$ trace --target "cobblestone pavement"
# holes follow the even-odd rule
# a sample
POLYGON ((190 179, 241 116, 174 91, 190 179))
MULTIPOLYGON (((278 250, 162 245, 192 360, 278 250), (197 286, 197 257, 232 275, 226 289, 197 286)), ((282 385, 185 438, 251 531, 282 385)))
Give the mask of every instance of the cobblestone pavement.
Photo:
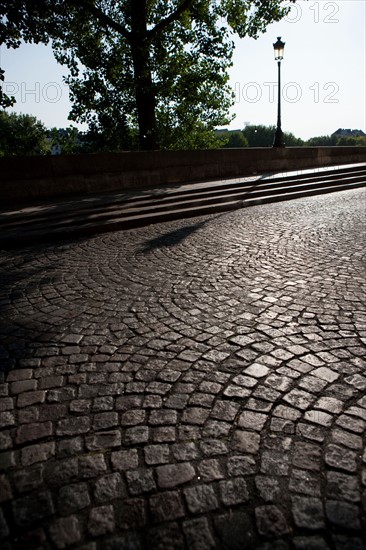
POLYGON ((180 221, 63 244, 31 247, 1 254, 1 319, 0 460, 1 468, 0 548, 81 548, 85 550, 192 549, 233 549, 360 550, 365 548, 366 468, 366 332, 364 247, 366 219, 365 190, 356 190, 281 203, 262 205, 234 212, 180 221))

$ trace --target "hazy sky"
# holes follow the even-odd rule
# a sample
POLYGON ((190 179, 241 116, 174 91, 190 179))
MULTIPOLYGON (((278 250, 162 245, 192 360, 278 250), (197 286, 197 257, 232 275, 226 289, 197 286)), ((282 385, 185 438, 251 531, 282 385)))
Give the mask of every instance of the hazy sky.
MULTIPOLYGON (((232 113, 237 116, 230 125, 230 129, 243 128, 245 124, 276 124, 277 110, 277 64, 274 59, 273 44, 280 35, 285 43, 285 57, 281 66, 282 84, 282 128, 304 139, 314 136, 331 134, 340 127, 366 130, 366 41, 365 37, 366 21, 366 0, 348 0, 326 1, 298 0, 291 8, 289 16, 280 22, 269 26, 266 33, 260 36, 258 40, 249 39, 235 40, 236 46, 230 77, 230 82, 236 97, 232 113)), ((72 123, 67 118, 70 107, 67 88, 62 81, 67 69, 57 64, 50 48, 40 45, 25 45, 17 50, 1 49, 1 67, 6 70, 4 90, 17 98, 17 104, 13 110, 34 115, 48 126, 66 127, 72 123)))

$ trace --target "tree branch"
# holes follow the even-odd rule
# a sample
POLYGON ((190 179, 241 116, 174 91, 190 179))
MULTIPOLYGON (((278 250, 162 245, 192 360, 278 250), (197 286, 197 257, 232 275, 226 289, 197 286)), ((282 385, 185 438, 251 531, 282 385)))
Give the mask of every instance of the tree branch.
POLYGON ((172 22, 178 20, 185 11, 189 10, 194 0, 183 0, 179 6, 168 16, 155 25, 155 27, 151 29, 148 33, 150 37, 154 36, 169 25, 172 22))
POLYGON ((68 0, 68 3, 73 4, 74 6, 83 8, 86 10, 102 23, 111 28, 120 34, 130 42, 131 34, 125 27, 125 26, 115 21, 109 16, 100 9, 87 0, 68 0))

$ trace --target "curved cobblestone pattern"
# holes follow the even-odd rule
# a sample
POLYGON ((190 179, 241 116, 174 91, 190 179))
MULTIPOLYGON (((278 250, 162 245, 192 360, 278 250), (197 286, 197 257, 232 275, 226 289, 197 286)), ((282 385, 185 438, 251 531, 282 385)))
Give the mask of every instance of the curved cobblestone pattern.
POLYGON ((0 537, 4 548, 163 549, 357 549, 365 548, 366 468, 366 430, 365 192, 360 190, 269 205, 105 235, 85 240, 1 254, 1 398, 0 464, 3 469, 0 494, 0 537))

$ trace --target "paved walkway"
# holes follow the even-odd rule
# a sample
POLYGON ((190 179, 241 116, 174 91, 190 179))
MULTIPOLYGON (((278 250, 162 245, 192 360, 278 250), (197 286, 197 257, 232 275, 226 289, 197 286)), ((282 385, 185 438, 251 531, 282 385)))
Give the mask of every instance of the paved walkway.
POLYGON ((81 548, 85 550, 177 550, 236 549, 359 550, 366 548, 366 378, 365 241, 366 213, 365 190, 354 190, 163 224, 81 240, 3 252, 0 261, 0 335, 2 340, 0 386, 0 466, 5 471, 0 482, 0 545, 2 549, 81 548))

